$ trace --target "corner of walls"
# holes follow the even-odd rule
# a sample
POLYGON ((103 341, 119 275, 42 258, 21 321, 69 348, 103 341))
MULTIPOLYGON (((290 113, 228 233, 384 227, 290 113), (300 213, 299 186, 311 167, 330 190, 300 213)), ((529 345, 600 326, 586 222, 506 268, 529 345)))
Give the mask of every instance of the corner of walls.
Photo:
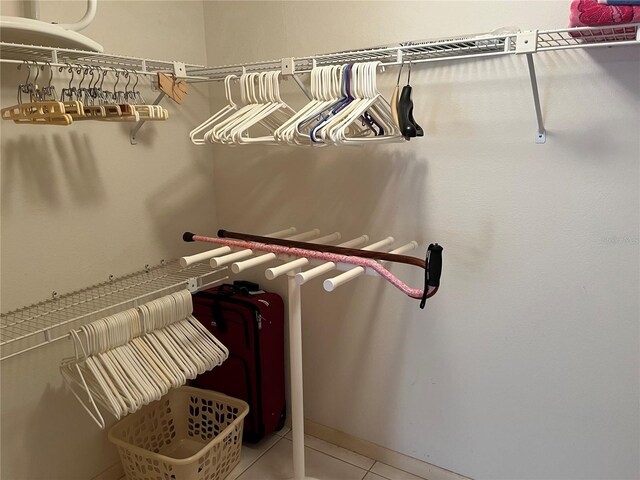
MULTIPOLYGON (((3 121, 1 136, 1 290, 3 312, 48 299, 54 289, 62 294, 106 281, 109 277, 128 274, 150 265, 193 253, 197 247, 180 241, 183 230, 205 230, 216 226, 212 160, 206 151, 195 148, 188 139, 189 129, 209 113, 207 89, 194 85, 182 107, 168 100, 162 103, 171 113, 167 122, 147 122, 140 132, 138 146, 129 145, 130 123, 76 122, 68 127, 26 126, 3 121)), ((59 341, 1 362, 2 419, 0 444, 2 451, 2 479, 44 478, 56 480, 94 477, 117 461, 117 452, 64 386, 57 365, 73 351, 70 342, 59 341)), ((95 21, 82 32, 104 46, 107 53, 199 63, 206 63, 202 1, 136 1, 122 2, 100 1, 95 21)), ((83 2, 41 1, 41 19, 75 22, 83 12, 83 2)), ((16 85, 24 79, 23 72, 4 64, 1 73, 1 103, 3 107, 15 104, 16 85)), ((149 102, 156 94, 147 78, 137 86, 149 102)), ((59 90, 68 83, 69 78, 55 70, 53 82, 59 90)), ((105 87, 113 87, 113 81, 106 80, 105 87)))

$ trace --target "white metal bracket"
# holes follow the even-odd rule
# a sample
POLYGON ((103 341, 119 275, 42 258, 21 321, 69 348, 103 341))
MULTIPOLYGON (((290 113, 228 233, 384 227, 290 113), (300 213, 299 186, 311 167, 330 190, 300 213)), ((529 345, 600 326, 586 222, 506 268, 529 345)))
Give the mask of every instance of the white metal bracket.
POLYGON ((281 61, 281 70, 283 75, 293 75, 295 72, 295 62, 293 57, 286 57, 288 58, 283 58, 281 61))
POLYGON ((186 67, 185 63, 181 62, 173 62, 173 75, 177 78, 185 78, 187 75, 186 67))
POLYGON ((194 293, 198 291, 198 281, 196 277, 192 277, 187 279, 187 288, 190 293, 194 293))
POLYGON ((516 45, 515 54, 526 54, 535 53, 537 49, 538 30, 531 30, 533 31, 528 31, 517 34, 516 39, 516 45))
MULTIPOLYGON (((312 99, 311 93, 306 86, 302 81, 299 74, 296 73, 295 62, 294 57, 289 57, 281 59, 281 71, 284 76, 292 76, 294 80, 303 92, 307 97, 308 99, 312 99)), ((315 59, 314 61, 314 68, 315 66, 315 59)))
MULTIPOLYGON (((137 143, 136 135, 145 122, 145 120, 139 120, 136 124, 132 129, 130 133, 130 142, 132 145, 136 145, 137 143)), ((158 105, 161 101, 164 98, 165 94, 164 92, 160 92, 160 93, 153 103, 153 105, 158 105)))
POLYGON ((311 93, 304 83, 302 81, 300 78, 299 74, 294 73, 292 76, 294 80, 303 92, 308 99, 311 100, 313 99, 311 93))
MULTIPOLYGON (((182 62, 173 62, 172 66, 173 74, 174 78, 183 78, 187 77, 186 64, 182 62)), ((132 129, 130 133, 130 143, 135 146, 137 143, 136 135, 145 122, 145 120, 139 120, 136 124, 132 129)), ((153 105, 159 105, 166 93, 161 92, 153 103, 153 105)), ((146 70, 146 62, 143 65, 143 71, 146 70)))

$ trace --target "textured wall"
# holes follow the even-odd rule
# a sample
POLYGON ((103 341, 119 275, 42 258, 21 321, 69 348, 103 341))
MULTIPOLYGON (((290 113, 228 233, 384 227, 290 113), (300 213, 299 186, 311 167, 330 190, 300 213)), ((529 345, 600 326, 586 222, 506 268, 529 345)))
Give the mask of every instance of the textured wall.
MULTIPOLYGON (((630 479, 639 477, 638 360, 640 97, 638 93, 639 47, 539 54, 536 58, 542 106, 548 131, 547 145, 534 145, 535 118, 525 57, 428 64, 413 69, 415 116, 426 130, 426 137, 401 145, 307 149, 288 147, 213 147, 219 227, 261 233, 292 225, 342 231, 346 238, 368 233, 376 239, 393 233, 401 242, 414 238, 422 243, 418 256, 429 242, 437 241, 445 247, 442 289, 422 312, 415 303, 377 278, 361 278, 330 294, 323 291, 319 279, 303 288, 306 417, 384 446, 476 478, 529 479, 630 479)), ((485 31, 512 24, 523 29, 563 28, 568 22, 568 1, 480 2, 259 2, 205 2, 208 64, 222 64, 333 51, 403 41, 485 31)), ((390 96, 397 73, 395 67, 380 77, 382 91, 390 96)), ((420 273, 394 266, 394 271, 414 285, 421 285, 420 273)), ((283 88, 293 105, 305 103, 292 81, 283 88)), ((222 107, 221 86, 213 86, 212 111, 222 107)), ((251 274, 265 283, 261 270, 251 274)), ((282 281, 270 286, 284 292, 282 281)))
MULTIPOLYGON (((168 122, 144 125, 136 147, 129 144, 130 125, 92 122, 74 124, 68 127, 24 126, 1 122, 2 225, 2 312, 45 299, 55 290, 62 293, 105 281, 111 273, 117 276, 142 269, 146 265, 176 258, 188 251, 180 238, 185 229, 209 228, 216 224, 212 182, 212 162, 205 152, 192 148, 187 134, 197 120, 208 114, 207 90, 194 88, 182 108, 165 101, 171 117, 168 122)), ((117 453, 63 385, 57 368, 62 358, 73 353, 69 342, 63 341, 2 363, 2 478, 8 480, 90 479, 116 461, 117 453)), ((202 2, 99 2, 96 20, 83 33, 102 44, 109 53, 201 63, 206 62, 202 2)), ((72 22, 83 16, 84 2, 41 2, 41 17, 49 21, 72 22)), ((15 104, 16 85, 26 77, 12 65, 2 64, 2 107, 15 104)), ((2 1, 2 13, 20 14, 20 5, 2 1)), ((150 102, 156 97, 147 79, 141 89, 150 102)), ((55 75, 58 93, 69 77, 55 75)))

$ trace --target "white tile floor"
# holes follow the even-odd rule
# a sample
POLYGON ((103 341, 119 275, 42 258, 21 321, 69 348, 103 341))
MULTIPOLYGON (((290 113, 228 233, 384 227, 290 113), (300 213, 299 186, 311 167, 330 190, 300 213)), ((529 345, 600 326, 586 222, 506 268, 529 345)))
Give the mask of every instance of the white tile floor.
MULTIPOLYGON (((306 475, 322 480, 420 480, 421 478, 345 449, 308 435, 305 438, 306 475)), ((271 435, 257 445, 243 445, 240 463, 225 480, 283 480, 293 477, 291 432, 287 426, 281 431, 271 435)))
MULTIPOLYGON (((306 435, 305 440, 306 474, 319 480, 426 480, 356 453, 334 445, 312 436, 306 435)), ((269 436, 256 445, 243 445, 239 464, 225 480, 284 480, 292 478, 293 473, 291 432, 288 426, 280 431, 269 436)))

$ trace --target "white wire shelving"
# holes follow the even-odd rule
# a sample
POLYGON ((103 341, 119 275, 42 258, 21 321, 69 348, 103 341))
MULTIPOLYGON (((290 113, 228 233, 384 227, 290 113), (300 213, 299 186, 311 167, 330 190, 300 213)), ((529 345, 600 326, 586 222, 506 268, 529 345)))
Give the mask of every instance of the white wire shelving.
MULTIPOLYGON (((159 72, 168 73, 175 73, 181 77, 189 78, 192 70, 202 70, 204 66, 179 62, 141 58, 121 55, 116 55, 79 50, 0 42, 0 63, 20 64, 26 61, 42 64, 49 64, 54 67, 66 66, 70 64, 132 71, 140 75, 155 75, 159 72)), ((194 77, 200 80, 207 79, 202 77, 194 77)))
POLYGON ((193 292, 204 289, 222 282, 228 277, 224 275, 225 268, 212 269, 208 264, 196 264, 186 267, 181 267, 177 260, 155 266, 84 289, 60 296, 54 294, 52 299, 5 313, 0 314, 0 360, 5 360, 25 352, 68 337, 70 330, 95 320, 186 288, 193 292))
POLYGON ((384 65, 398 65, 403 62, 417 63, 512 54, 532 53, 567 49, 635 45, 640 44, 640 24, 621 25, 597 27, 581 27, 539 31, 537 30, 499 34, 478 34, 441 39, 403 42, 393 45, 315 55, 210 67, 173 61, 157 60, 77 50, 0 42, 0 62, 19 64, 26 60, 43 64, 47 62, 54 66, 63 66, 69 63, 131 70, 141 74, 153 75, 158 72, 175 73, 176 68, 182 73, 177 76, 193 81, 221 81, 228 75, 281 69, 290 73, 306 73, 315 65, 328 65, 367 61, 380 61, 384 65))
MULTIPOLYGON (((475 58, 486 58, 515 54, 526 55, 532 90, 537 122, 536 143, 546 143, 546 135, 540 103, 533 54, 541 52, 583 48, 608 47, 640 44, 640 23, 611 26, 566 28, 552 30, 481 34, 470 35, 441 39, 403 42, 393 45, 300 57, 292 57, 274 60, 211 67, 185 63, 106 54, 78 50, 15 44, 0 42, 0 62, 18 64, 28 61, 59 66, 78 64, 97 67, 123 69, 143 75, 155 75, 159 72, 168 73, 191 82, 221 81, 228 75, 239 75, 243 73, 281 70, 283 74, 290 75, 308 96, 308 91, 298 75, 309 72, 314 66, 336 65, 353 62, 378 61, 384 66, 400 65, 405 62, 416 64, 428 62, 475 58)), ((136 144, 136 134, 144 122, 141 120, 130 133, 131 144, 136 144)), ((165 95, 161 93, 154 103, 159 103, 165 95)))
POLYGON ((389 66, 409 62, 416 64, 427 62, 498 56, 512 54, 523 54, 567 49, 629 45, 640 45, 640 23, 606 27, 581 27, 539 31, 516 32, 497 35, 491 34, 477 34, 453 38, 402 42, 398 44, 371 48, 260 62, 191 69, 191 74, 214 80, 223 80, 226 75, 268 70, 281 69, 286 73, 307 73, 315 66, 343 64, 352 62, 377 61, 389 66))

